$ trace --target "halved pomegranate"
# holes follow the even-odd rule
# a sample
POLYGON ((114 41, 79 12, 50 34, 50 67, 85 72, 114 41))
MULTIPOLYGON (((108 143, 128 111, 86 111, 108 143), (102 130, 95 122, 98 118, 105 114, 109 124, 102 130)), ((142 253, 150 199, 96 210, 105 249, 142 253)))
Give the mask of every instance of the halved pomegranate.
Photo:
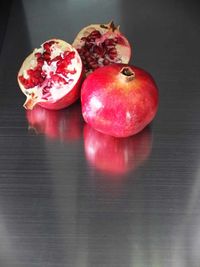
POLYGON ((43 43, 40 48, 37 48, 26 58, 21 67, 18 74, 18 82, 22 91, 27 97, 24 107, 27 109, 32 109, 37 104, 45 108, 56 110, 67 107, 78 99, 80 95, 80 89, 82 78, 82 64, 81 59, 76 49, 66 42, 58 39, 52 39, 43 43))
POLYGON ((87 75, 91 72, 99 67, 111 64, 112 63, 128 63, 131 57, 131 48, 129 42, 125 36, 119 31, 119 26, 116 27, 113 22, 106 24, 98 24, 90 25, 84 28, 79 32, 72 45, 76 48, 80 55, 83 63, 86 75, 87 75))

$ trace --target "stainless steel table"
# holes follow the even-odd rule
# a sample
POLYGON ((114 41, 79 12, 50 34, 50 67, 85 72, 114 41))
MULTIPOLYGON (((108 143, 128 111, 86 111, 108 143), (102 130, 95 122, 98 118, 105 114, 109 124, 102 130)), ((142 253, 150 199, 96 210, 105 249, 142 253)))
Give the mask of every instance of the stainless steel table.
POLYGON ((93 0, 27 1, 7 1, 1 9, 0 60, 0 212, 0 267, 7 267, 130 267, 200 267, 200 122, 200 81, 199 77, 200 65, 200 22, 198 1, 174 0, 165 1, 151 0, 132 1, 108 0, 97 1, 93 0), (25 99, 16 82, 16 75, 24 58, 36 47, 49 38, 56 37, 71 42, 82 27, 92 23, 105 23, 112 19, 121 25, 121 29, 130 41, 133 47, 132 63, 150 72, 156 80, 160 94, 160 104, 158 113, 152 124, 139 135, 119 141, 97 133, 85 125, 81 116, 79 101, 68 109, 58 112, 44 112, 42 120, 35 118, 33 113, 26 113, 22 106, 25 99))

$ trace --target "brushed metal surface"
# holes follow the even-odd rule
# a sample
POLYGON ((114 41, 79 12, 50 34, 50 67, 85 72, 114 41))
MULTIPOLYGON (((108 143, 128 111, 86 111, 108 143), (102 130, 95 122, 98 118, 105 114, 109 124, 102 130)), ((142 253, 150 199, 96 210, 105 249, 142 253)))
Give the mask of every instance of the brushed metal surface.
POLYGON ((145 0, 139 1, 76 1, 72 0, 48 1, 27 1, 12 1, 10 12, 6 9, 1 9, 1 14, 10 14, 1 18, 4 31, 1 35, 0 68, 0 219, 0 267, 61 267, 65 266, 88 267, 131 267, 135 266, 200 267, 200 165, 200 99, 199 61, 200 31, 199 5, 197 1, 149 1, 145 0), (150 127, 137 136, 119 141, 99 134, 86 126, 81 117, 79 101, 69 109, 59 112, 42 112, 41 121, 36 120, 33 113, 28 113, 21 107, 25 99, 16 82, 16 75, 23 60, 33 48, 51 37, 56 37, 72 42, 76 34, 82 27, 91 23, 106 22, 112 19, 119 23, 133 46, 133 54, 132 63, 149 71, 157 82, 160 94, 159 112, 150 127))

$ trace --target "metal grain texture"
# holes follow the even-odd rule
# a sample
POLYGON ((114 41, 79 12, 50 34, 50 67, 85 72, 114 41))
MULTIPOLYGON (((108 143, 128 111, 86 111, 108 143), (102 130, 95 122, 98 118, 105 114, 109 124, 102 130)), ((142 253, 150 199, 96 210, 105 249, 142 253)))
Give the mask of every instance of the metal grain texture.
POLYGON ((66 267, 99 267, 166 266, 198 267, 200 260, 199 252, 200 244, 200 171, 199 167, 200 155, 200 127, 199 120, 200 110, 199 49, 200 45, 199 22, 199 5, 197 1, 106 1, 50 1, 37 1, 13 1, 10 11, 5 19, 7 26, 1 47, 0 60, 0 186, 0 267, 66 267), (22 106, 24 98, 17 85, 16 76, 22 61, 31 50, 48 38, 57 37, 72 42, 78 31, 84 26, 94 22, 108 22, 111 18, 121 25, 121 29, 133 45, 133 55, 131 63, 148 70, 154 78, 159 88, 160 102, 158 114, 149 128, 138 136, 119 142, 113 142, 105 137, 97 135, 86 127, 81 117, 79 101, 72 107, 55 115, 46 115, 49 120, 54 122, 53 130, 46 125, 37 124, 31 125, 26 113, 22 106), (110 163, 106 164, 107 153, 110 153, 110 163), (98 154, 98 149, 102 146, 105 150, 98 154))

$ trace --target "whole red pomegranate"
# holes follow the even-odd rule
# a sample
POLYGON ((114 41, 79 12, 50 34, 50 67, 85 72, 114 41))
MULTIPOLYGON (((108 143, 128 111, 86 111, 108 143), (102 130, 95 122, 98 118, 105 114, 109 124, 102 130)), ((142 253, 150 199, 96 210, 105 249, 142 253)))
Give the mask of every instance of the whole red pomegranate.
POLYGON ((93 24, 86 27, 81 30, 76 37, 72 45, 76 48, 80 55, 83 63, 86 75, 87 75, 99 67, 111 64, 112 63, 128 63, 130 59, 131 55, 131 48, 129 43, 127 39, 119 30, 119 26, 117 27, 111 22, 107 24, 93 24))
POLYGON ((103 133, 117 137, 125 137, 130 136, 139 132, 152 121, 157 111, 158 105, 158 89, 152 77, 145 71, 137 67, 124 64, 113 64, 97 69, 87 77, 82 86, 81 92, 82 112, 84 120, 91 126, 97 130, 103 133))
POLYGON ((25 109, 32 109, 37 104, 45 108, 56 110, 67 107, 78 99, 80 95, 80 89, 82 78, 82 64, 81 59, 76 49, 64 41, 57 39, 52 39, 43 43, 40 48, 35 49, 24 61, 18 73, 18 82, 22 92, 26 95, 27 99, 24 105, 25 109))
POLYGON ((29 125, 30 129, 32 129, 38 134, 43 134, 51 139, 55 139, 60 140, 66 142, 70 142, 75 141, 81 138, 82 134, 83 125, 83 121, 82 117, 79 103, 72 104, 68 109, 58 110, 59 111, 44 109, 38 105, 32 110, 27 110, 26 115, 29 125))
POLYGON ((141 132, 136 135, 130 137, 124 138, 117 138, 112 136, 106 135, 97 131, 91 127, 87 123, 84 127, 84 145, 86 157, 89 163, 93 166, 99 171, 105 174, 109 174, 112 177, 125 174, 132 170, 132 171, 139 167, 146 160, 147 160, 151 152, 152 144, 152 137, 149 127, 146 128, 141 132))

